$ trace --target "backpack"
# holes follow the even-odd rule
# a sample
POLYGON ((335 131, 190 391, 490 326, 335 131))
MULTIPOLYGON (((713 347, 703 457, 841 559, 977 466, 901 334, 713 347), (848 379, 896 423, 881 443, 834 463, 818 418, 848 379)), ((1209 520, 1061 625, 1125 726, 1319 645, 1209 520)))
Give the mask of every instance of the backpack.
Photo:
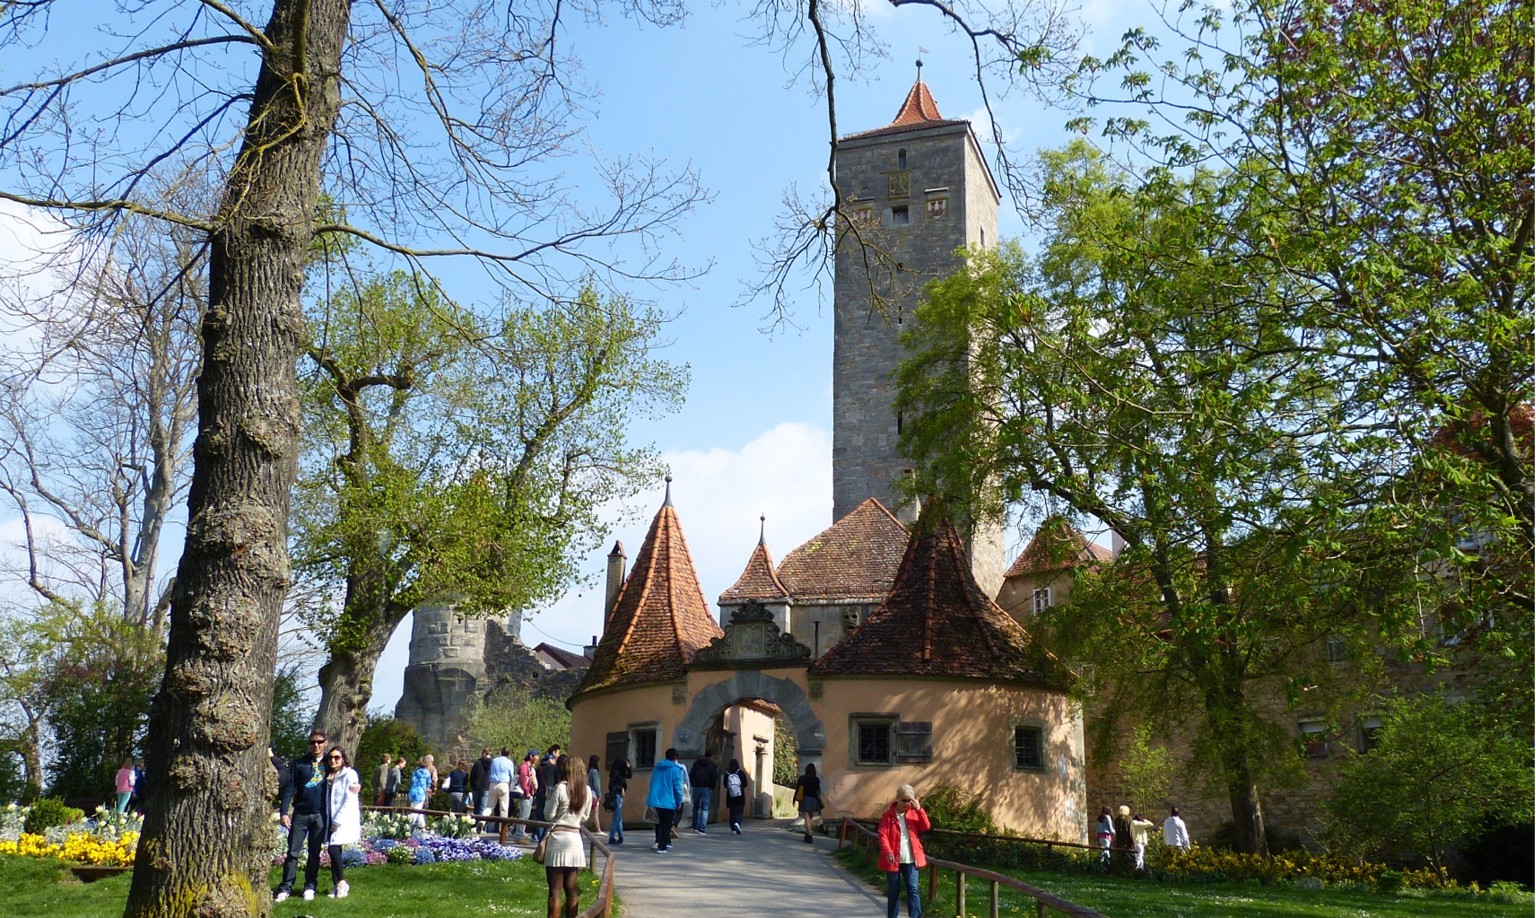
POLYGON ((602 802, 603 809, 608 812, 612 812, 616 809, 617 803, 617 797, 614 791, 610 789, 603 797, 602 802))
POLYGON ((732 772, 726 776, 725 783, 728 797, 742 797, 742 780, 739 772, 732 772))

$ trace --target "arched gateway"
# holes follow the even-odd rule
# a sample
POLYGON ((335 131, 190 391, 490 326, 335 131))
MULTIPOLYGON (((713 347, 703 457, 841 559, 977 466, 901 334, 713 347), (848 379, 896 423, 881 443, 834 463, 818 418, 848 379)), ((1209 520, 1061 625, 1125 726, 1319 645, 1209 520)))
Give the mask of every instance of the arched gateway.
MULTIPOLYGON (((669 497, 655 518, 630 574, 619 587, 587 674, 572 699, 572 752, 582 756, 601 752, 607 764, 623 756, 635 769, 623 810, 626 822, 642 819, 653 766, 672 746, 686 766, 709 751, 722 765, 735 757, 751 778, 755 815, 766 815, 771 805, 774 721, 781 716, 791 724, 800 765, 817 764, 829 813, 876 817, 902 782, 928 791, 945 784, 984 790, 994 821, 1034 837, 1081 841, 1085 831, 1082 720, 1066 689, 1071 676, 978 588, 955 528, 937 519, 914 526, 886 597, 820 655, 780 627, 795 610, 750 598, 736 604, 723 630, 710 615, 669 497)), ((843 557, 836 539, 814 542, 818 551, 843 557)), ((763 595, 785 592, 776 582, 763 595)))

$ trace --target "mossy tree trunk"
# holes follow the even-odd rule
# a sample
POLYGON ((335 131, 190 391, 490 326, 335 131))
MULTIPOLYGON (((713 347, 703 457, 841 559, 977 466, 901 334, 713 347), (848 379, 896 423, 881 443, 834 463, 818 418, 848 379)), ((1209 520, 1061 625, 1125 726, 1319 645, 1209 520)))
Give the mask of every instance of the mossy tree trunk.
POLYGON ((270 707, 279 616, 290 578, 286 541, 291 486, 295 478, 299 423, 295 367, 304 332, 300 296, 316 207, 320 169, 339 106, 339 67, 351 9, 347 0, 274 0, 242 148, 229 176, 210 246, 210 305, 202 326, 204 353, 199 388, 200 416, 188 510, 188 530, 172 606, 165 679, 153 707, 147 744, 148 788, 146 816, 125 916, 140 918, 251 916, 269 914, 270 804, 264 791, 270 707))

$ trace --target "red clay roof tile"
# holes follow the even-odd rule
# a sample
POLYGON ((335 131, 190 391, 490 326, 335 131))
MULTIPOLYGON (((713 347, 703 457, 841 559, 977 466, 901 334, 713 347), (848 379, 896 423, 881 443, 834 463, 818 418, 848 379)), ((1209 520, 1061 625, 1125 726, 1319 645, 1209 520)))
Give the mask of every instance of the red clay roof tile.
POLYGON ((659 510, 614 605, 614 609, 596 649, 593 660, 577 689, 577 693, 623 685, 650 683, 683 678, 686 666, 695 652, 723 634, 709 611, 676 513, 669 500, 659 510))
POLYGON ((784 602, 790 598, 790 593, 775 571, 771 557, 764 540, 760 538, 743 572, 734 584, 719 596, 719 604, 742 603, 752 599, 761 602, 784 602))
POLYGON ((908 539, 907 528, 877 500, 871 497, 825 530, 788 554, 778 568, 778 578, 797 604, 847 603, 852 604, 871 604, 881 602, 890 591, 908 539))
POLYGON ((1005 574, 1005 579, 1047 572, 1067 570, 1080 564, 1106 561, 1112 558, 1111 550, 1090 542, 1062 516, 1052 516, 1043 521, 1034 536, 1005 574))
POLYGON ((960 678, 1022 683, 1063 690, 1072 678, 1070 671, 1041 647, 977 585, 956 529, 946 520, 923 519, 916 526, 889 597, 873 614, 808 668, 812 676, 849 675, 896 675, 960 678))

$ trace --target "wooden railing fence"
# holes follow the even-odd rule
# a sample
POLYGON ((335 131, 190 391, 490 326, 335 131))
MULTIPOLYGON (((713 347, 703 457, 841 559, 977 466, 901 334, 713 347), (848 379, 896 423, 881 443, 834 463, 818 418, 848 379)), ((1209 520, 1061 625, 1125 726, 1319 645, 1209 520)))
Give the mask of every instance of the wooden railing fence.
MULTIPOLYGON (((1052 911, 1074 918, 1105 918, 1100 912, 1072 903, 1022 881, 992 871, 938 858, 928 857, 928 894, 931 899, 937 896, 940 870, 952 871, 955 877, 956 891, 956 913, 966 915, 967 878, 973 877, 988 884, 991 918, 998 918, 1000 905, 1000 887, 1006 887, 1020 891, 1035 900, 1038 918, 1046 918, 1052 911)), ((851 818, 843 817, 839 834, 839 848, 856 840, 863 842, 867 856, 873 858, 878 857, 879 842, 877 832, 851 818)), ((1071 843, 1055 842, 1061 847, 1071 843)), ((1071 845, 1075 847, 1092 847, 1080 845, 1071 845)))

